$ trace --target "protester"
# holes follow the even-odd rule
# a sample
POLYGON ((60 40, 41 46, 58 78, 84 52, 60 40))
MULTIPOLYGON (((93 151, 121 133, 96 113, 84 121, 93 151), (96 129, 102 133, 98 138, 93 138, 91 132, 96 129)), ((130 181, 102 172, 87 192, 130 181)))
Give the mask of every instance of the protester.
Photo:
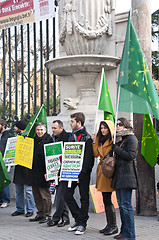
POLYGON ((51 199, 51 195, 49 189, 50 185, 48 181, 45 180, 46 168, 45 163, 44 148, 44 144, 50 143, 54 142, 53 141, 51 137, 46 131, 46 127, 44 123, 38 123, 35 129, 36 135, 34 139, 34 152, 33 157, 32 176, 31 183, 34 197, 37 210, 37 215, 33 218, 29 220, 32 222, 39 221, 39 223, 44 223, 50 220, 51 218, 51 210, 52 206, 51 199))
POLYGON ((97 170, 96 187, 98 191, 102 192, 103 200, 104 205, 106 214, 107 224, 105 228, 100 230, 99 232, 104 234, 105 235, 110 235, 114 234, 118 232, 118 229, 116 223, 116 215, 114 207, 111 200, 111 197, 113 189, 111 187, 111 180, 105 177, 102 172, 101 167, 101 161, 105 155, 106 156, 109 153, 112 147, 114 128, 114 124, 112 121, 108 120, 106 121, 101 121, 99 127, 99 131, 98 129, 97 137, 94 133, 92 136, 93 144, 93 149, 94 157, 97 157, 96 158, 100 156, 100 161, 98 165, 97 170))
POLYGON ((138 150, 138 139, 134 136, 133 129, 127 119, 123 118, 119 118, 117 121, 117 133, 116 144, 111 145, 114 151, 116 156, 116 160, 115 171, 112 180, 111 187, 115 189, 120 212, 121 224, 120 234, 113 237, 116 239, 129 239, 134 240, 135 238, 134 214, 131 200, 132 196, 132 189, 136 189, 138 184, 137 183, 137 172, 135 162, 137 156, 138 150))
POLYGON ((67 188, 66 194, 65 195, 65 199, 68 206, 75 221, 73 225, 67 229, 69 230, 67 231, 75 231, 76 236, 77 235, 82 235, 86 230, 87 221, 89 217, 88 215, 89 203, 89 189, 90 177, 93 165, 94 165, 94 161, 92 145, 92 141, 90 136, 87 132, 85 126, 84 128, 85 117, 83 113, 82 112, 78 112, 71 115, 71 120, 70 125, 72 129, 72 134, 69 139, 70 142, 85 142, 85 148, 83 162, 82 169, 78 177, 78 182, 74 181, 72 183, 71 188, 67 188), (80 200, 81 206, 79 207, 73 195, 77 186, 78 186, 80 195, 80 200))
MULTIPOLYGON (((34 199, 32 191, 32 187, 30 186, 31 182, 31 170, 25 167, 18 165, 16 165, 15 168, 13 182, 15 183, 16 193, 16 211, 11 214, 13 216, 17 216, 25 213, 25 199, 24 192, 26 196, 26 211, 27 211, 25 215, 27 217, 29 217, 33 215, 35 207, 34 199)), ((24 120, 20 120, 15 123, 15 133, 16 131, 17 135, 21 135, 26 127, 27 125, 27 124, 24 120)))
MULTIPOLYGON (((8 138, 14 137, 14 135, 12 131, 10 130, 12 129, 7 129, 7 124, 5 120, 1 119, 0 120, 0 135, 1 133, 0 142, 0 151, 2 154, 3 157, 4 155, 6 146, 8 138)), ((0 201, 1 205, 0 207, 3 208, 7 207, 9 205, 10 201, 10 194, 9 185, 3 189, 0 193, 0 201)))
MULTIPOLYGON (((49 227, 52 226, 58 225, 58 227, 62 227, 69 224, 70 223, 69 216, 69 212, 67 204, 65 203, 64 196, 67 188, 68 182, 69 181, 58 181, 58 185, 56 187, 56 210, 54 213, 52 218, 47 224, 49 227), (61 218, 61 222, 59 224, 59 222, 61 218)), ((58 142, 62 141, 63 143, 68 141, 70 134, 68 133, 64 130, 62 121, 58 120, 54 120, 52 125, 52 129, 53 135, 52 133, 53 142, 58 142)))

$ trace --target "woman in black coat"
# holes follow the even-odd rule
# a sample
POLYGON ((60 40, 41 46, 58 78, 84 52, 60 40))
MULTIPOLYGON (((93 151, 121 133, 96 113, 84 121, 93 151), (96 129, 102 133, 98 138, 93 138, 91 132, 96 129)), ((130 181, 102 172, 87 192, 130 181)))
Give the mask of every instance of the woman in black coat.
POLYGON ((113 144, 113 149, 115 153, 116 157, 116 161, 115 170, 112 180, 111 187, 115 189, 120 212, 121 222, 122 223, 121 227, 120 234, 113 238, 120 239, 129 239, 134 240, 135 238, 134 214, 131 200, 132 196, 132 189, 137 189, 137 173, 135 165, 135 161, 137 156, 138 142, 137 138, 134 136, 132 127, 130 125, 127 119, 123 118, 119 118, 117 121, 117 139, 116 144, 113 144))

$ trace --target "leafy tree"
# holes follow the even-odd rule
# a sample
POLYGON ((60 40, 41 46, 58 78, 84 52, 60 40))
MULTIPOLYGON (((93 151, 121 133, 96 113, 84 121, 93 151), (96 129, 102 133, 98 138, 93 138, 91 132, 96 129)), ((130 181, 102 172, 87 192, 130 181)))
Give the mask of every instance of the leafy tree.
POLYGON ((159 34, 159 27, 158 27, 159 25, 159 8, 157 11, 152 14, 152 41, 156 40, 157 38, 158 40, 159 34), (156 30, 157 27, 158 29, 156 30))
MULTIPOLYGON (((158 46, 159 44, 159 9, 153 13, 152 16, 152 41, 153 43, 156 39, 158 42, 158 46)), ((154 78, 154 79, 159 80, 159 52, 157 51, 152 51, 152 71, 154 78)))
POLYGON ((154 79, 159 80, 159 52, 157 51, 153 51, 152 54, 152 74, 153 72, 154 79))

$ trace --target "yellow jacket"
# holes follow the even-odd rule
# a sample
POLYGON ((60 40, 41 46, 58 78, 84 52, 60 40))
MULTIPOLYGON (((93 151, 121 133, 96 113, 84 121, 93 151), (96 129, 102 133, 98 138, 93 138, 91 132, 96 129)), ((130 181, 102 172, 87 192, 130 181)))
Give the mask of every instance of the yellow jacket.
MULTIPOLYGON (((111 149, 112 144, 113 140, 114 128, 114 123, 112 121, 108 120, 104 120, 108 126, 110 130, 112 138, 111 142, 110 140, 110 143, 108 139, 103 145, 99 145, 98 140, 98 136, 95 144, 91 144, 93 145, 93 153, 96 158, 100 156, 100 161, 103 157, 108 154, 111 149)), ((96 187, 98 191, 105 192, 111 192, 115 190, 110 187, 111 184, 111 179, 106 178, 103 174, 101 168, 100 162, 99 163, 97 168, 96 183, 96 187)))

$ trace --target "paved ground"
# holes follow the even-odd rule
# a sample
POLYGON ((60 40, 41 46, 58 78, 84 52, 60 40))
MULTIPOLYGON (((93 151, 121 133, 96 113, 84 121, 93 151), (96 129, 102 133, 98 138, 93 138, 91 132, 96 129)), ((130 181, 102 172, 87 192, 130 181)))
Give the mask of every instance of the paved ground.
MULTIPOLYGON (((68 225, 62 228, 56 226, 48 228, 46 224, 32 223, 28 221, 30 220, 23 215, 14 217, 10 215, 15 209, 15 202, 12 200, 10 206, 4 209, 0 209, 0 240, 16 240, 20 239, 25 240, 31 239, 32 240, 50 240, 54 239, 59 240, 72 240, 77 238, 81 240, 88 239, 93 239, 110 240, 114 239, 113 236, 105 236, 99 233, 99 229, 103 228, 105 223, 105 217, 104 213, 94 214, 96 213, 89 213, 90 217, 88 223, 87 231, 84 235, 80 236, 76 236, 73 232, 67 232, 68 225)), ((159 240, 159 224, 157 216, 155 217, 147 217, 135 216, 136 234, 136 240, 159 240)), ((118 226, 120 226, 119 214, 117 211, 117 218, 118 226)), ((71 219, 71 223, 74 221, 71 219)))

